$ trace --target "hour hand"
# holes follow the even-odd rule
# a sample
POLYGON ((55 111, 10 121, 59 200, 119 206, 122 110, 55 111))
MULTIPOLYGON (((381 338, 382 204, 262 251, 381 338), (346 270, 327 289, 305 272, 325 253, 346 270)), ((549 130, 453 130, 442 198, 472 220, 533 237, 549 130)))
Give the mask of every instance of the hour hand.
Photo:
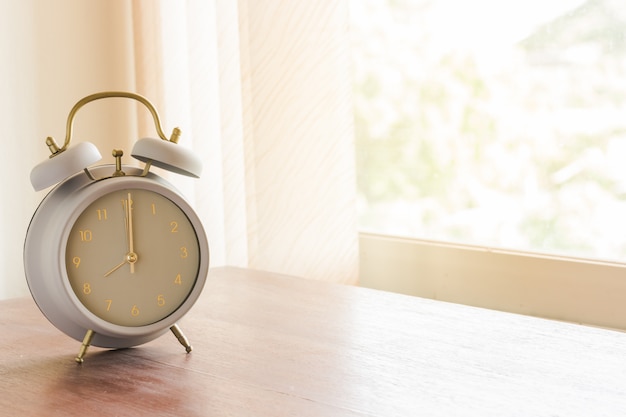
POLYGON ((114 267, 110 270, 104 274, 104 277, 107 277, 120 268, 125 264, 127 263, 127 259, 124 260, 124 261, 114 267))
POLYGON ((135 271, 133 271, 134 264, 137 260, 137 256, 136 254, 131 252, 126 255, 123 261, 104 274, 104 277, 107 277, 127 263, 129 263, 131 267, 131 273, 135 271))

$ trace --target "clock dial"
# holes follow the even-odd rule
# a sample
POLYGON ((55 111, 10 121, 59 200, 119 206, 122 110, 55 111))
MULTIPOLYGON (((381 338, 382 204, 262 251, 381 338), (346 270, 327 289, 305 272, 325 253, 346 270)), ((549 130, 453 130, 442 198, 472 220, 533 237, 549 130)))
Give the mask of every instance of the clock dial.
POLYGON ((124 189, 107 194, 95 200, 81 213, 71 229, 66 248, 65 258, 67 273, 73 291, 83 305, 94 314, 105 321, 122 326, 143 326, 157 322, 173 313, 182 305, 192 290, 197 279, 200 265, 200 249, 197 236, 191 223, 183 211, 169 199, 156 192, 142 189, 124 189))

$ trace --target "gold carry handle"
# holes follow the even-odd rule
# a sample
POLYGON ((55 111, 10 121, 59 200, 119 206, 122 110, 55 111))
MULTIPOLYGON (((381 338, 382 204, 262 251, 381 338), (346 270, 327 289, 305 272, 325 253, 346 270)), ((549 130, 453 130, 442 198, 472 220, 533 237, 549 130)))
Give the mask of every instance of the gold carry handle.
POLYGON ((64 143, 62 147, 58 146, 53 137, 47 137, 46 144, 49 148, 52 154, 50 158, 66 150, 70 144, 74 121, 75 116, 79 109, 88 103, 97 100, 107 98, 127 98, 135 100, 143 104, 149 110, 153 117, 157 133, 161 139, 174 143, 178 143, 181 132, 179 128, 175 127, 169 140, 165 135, 162 129, 160 119, 157 111, 151 103, 143 96, 133 93, 121 91, 107 91, 93 94, 85 97, 78 101, 71 110, 68 116, 66 127, 66 134, 64 143))

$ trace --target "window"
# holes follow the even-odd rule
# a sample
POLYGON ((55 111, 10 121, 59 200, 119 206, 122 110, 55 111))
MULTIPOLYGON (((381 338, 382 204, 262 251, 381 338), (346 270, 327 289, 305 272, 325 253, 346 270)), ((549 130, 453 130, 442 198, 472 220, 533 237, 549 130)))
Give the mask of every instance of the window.
POLYGON ((403 292, 530 314, 626 329, 626 324, 615 317, 624 315, 621 299, 626 295, 626 222, 621 221, 626 202, 626 3, 608 0, 573 0, 500 2, 496 0, 352 0, 350 18, 354 67, 359 217, 361 232, 361 280, 365 286, 396 288, 403 292))
POLYGON ((503 2, 496 0, 465 1, 458 0, 352 1, 352 26, 355 73, 357 148, 360 201, 360 224, 364 231, 614 261, 626 259, 626 222, 621 221, 626 209, 626 20, 626 3, 617 1, 576 0, 503 2))

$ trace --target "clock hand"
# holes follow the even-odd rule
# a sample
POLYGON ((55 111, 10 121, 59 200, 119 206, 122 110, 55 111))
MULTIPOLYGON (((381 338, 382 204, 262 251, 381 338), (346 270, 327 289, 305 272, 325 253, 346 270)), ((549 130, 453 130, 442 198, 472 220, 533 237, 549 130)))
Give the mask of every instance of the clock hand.
POLYGON ((126 205, 124 203, 125 222, 127 234, 127 238, 128 252, 125 256, 124 260, 105 273, 104 277, 107 277, 127 263, 130 265, 130 272, 134 274, 134 265, 138 258, 134 251, 133 228, 132 201, 132 196, 130 192, 127 195, 126 205))
POLYGON ((128 236, 128 246, 129 252, 127 256, 127 260, 130 265, 130 272, 134 274, 134 264, 137 258, 137 257, 134 251, 133 228, 132 200, 131 192, 128 191, 126 208, 127 220, 128 228, 127 226, 128 236))
POLYGON ((114 267, 106 273, 105 273, 104 277, 107 277, 114 272, 123 266, 124 264, 129 263, 131 267, 131 271, 133 269, 133 265, 137 260, 137 255, 131 252, 126 255, 125 256, 124 261, 123 261, 114 267))
POLYGON ((107 277, 128 262, 128 261, 125 257, 124 261, 114 267, 110 270, 104 274, 104 277, 107 277))

